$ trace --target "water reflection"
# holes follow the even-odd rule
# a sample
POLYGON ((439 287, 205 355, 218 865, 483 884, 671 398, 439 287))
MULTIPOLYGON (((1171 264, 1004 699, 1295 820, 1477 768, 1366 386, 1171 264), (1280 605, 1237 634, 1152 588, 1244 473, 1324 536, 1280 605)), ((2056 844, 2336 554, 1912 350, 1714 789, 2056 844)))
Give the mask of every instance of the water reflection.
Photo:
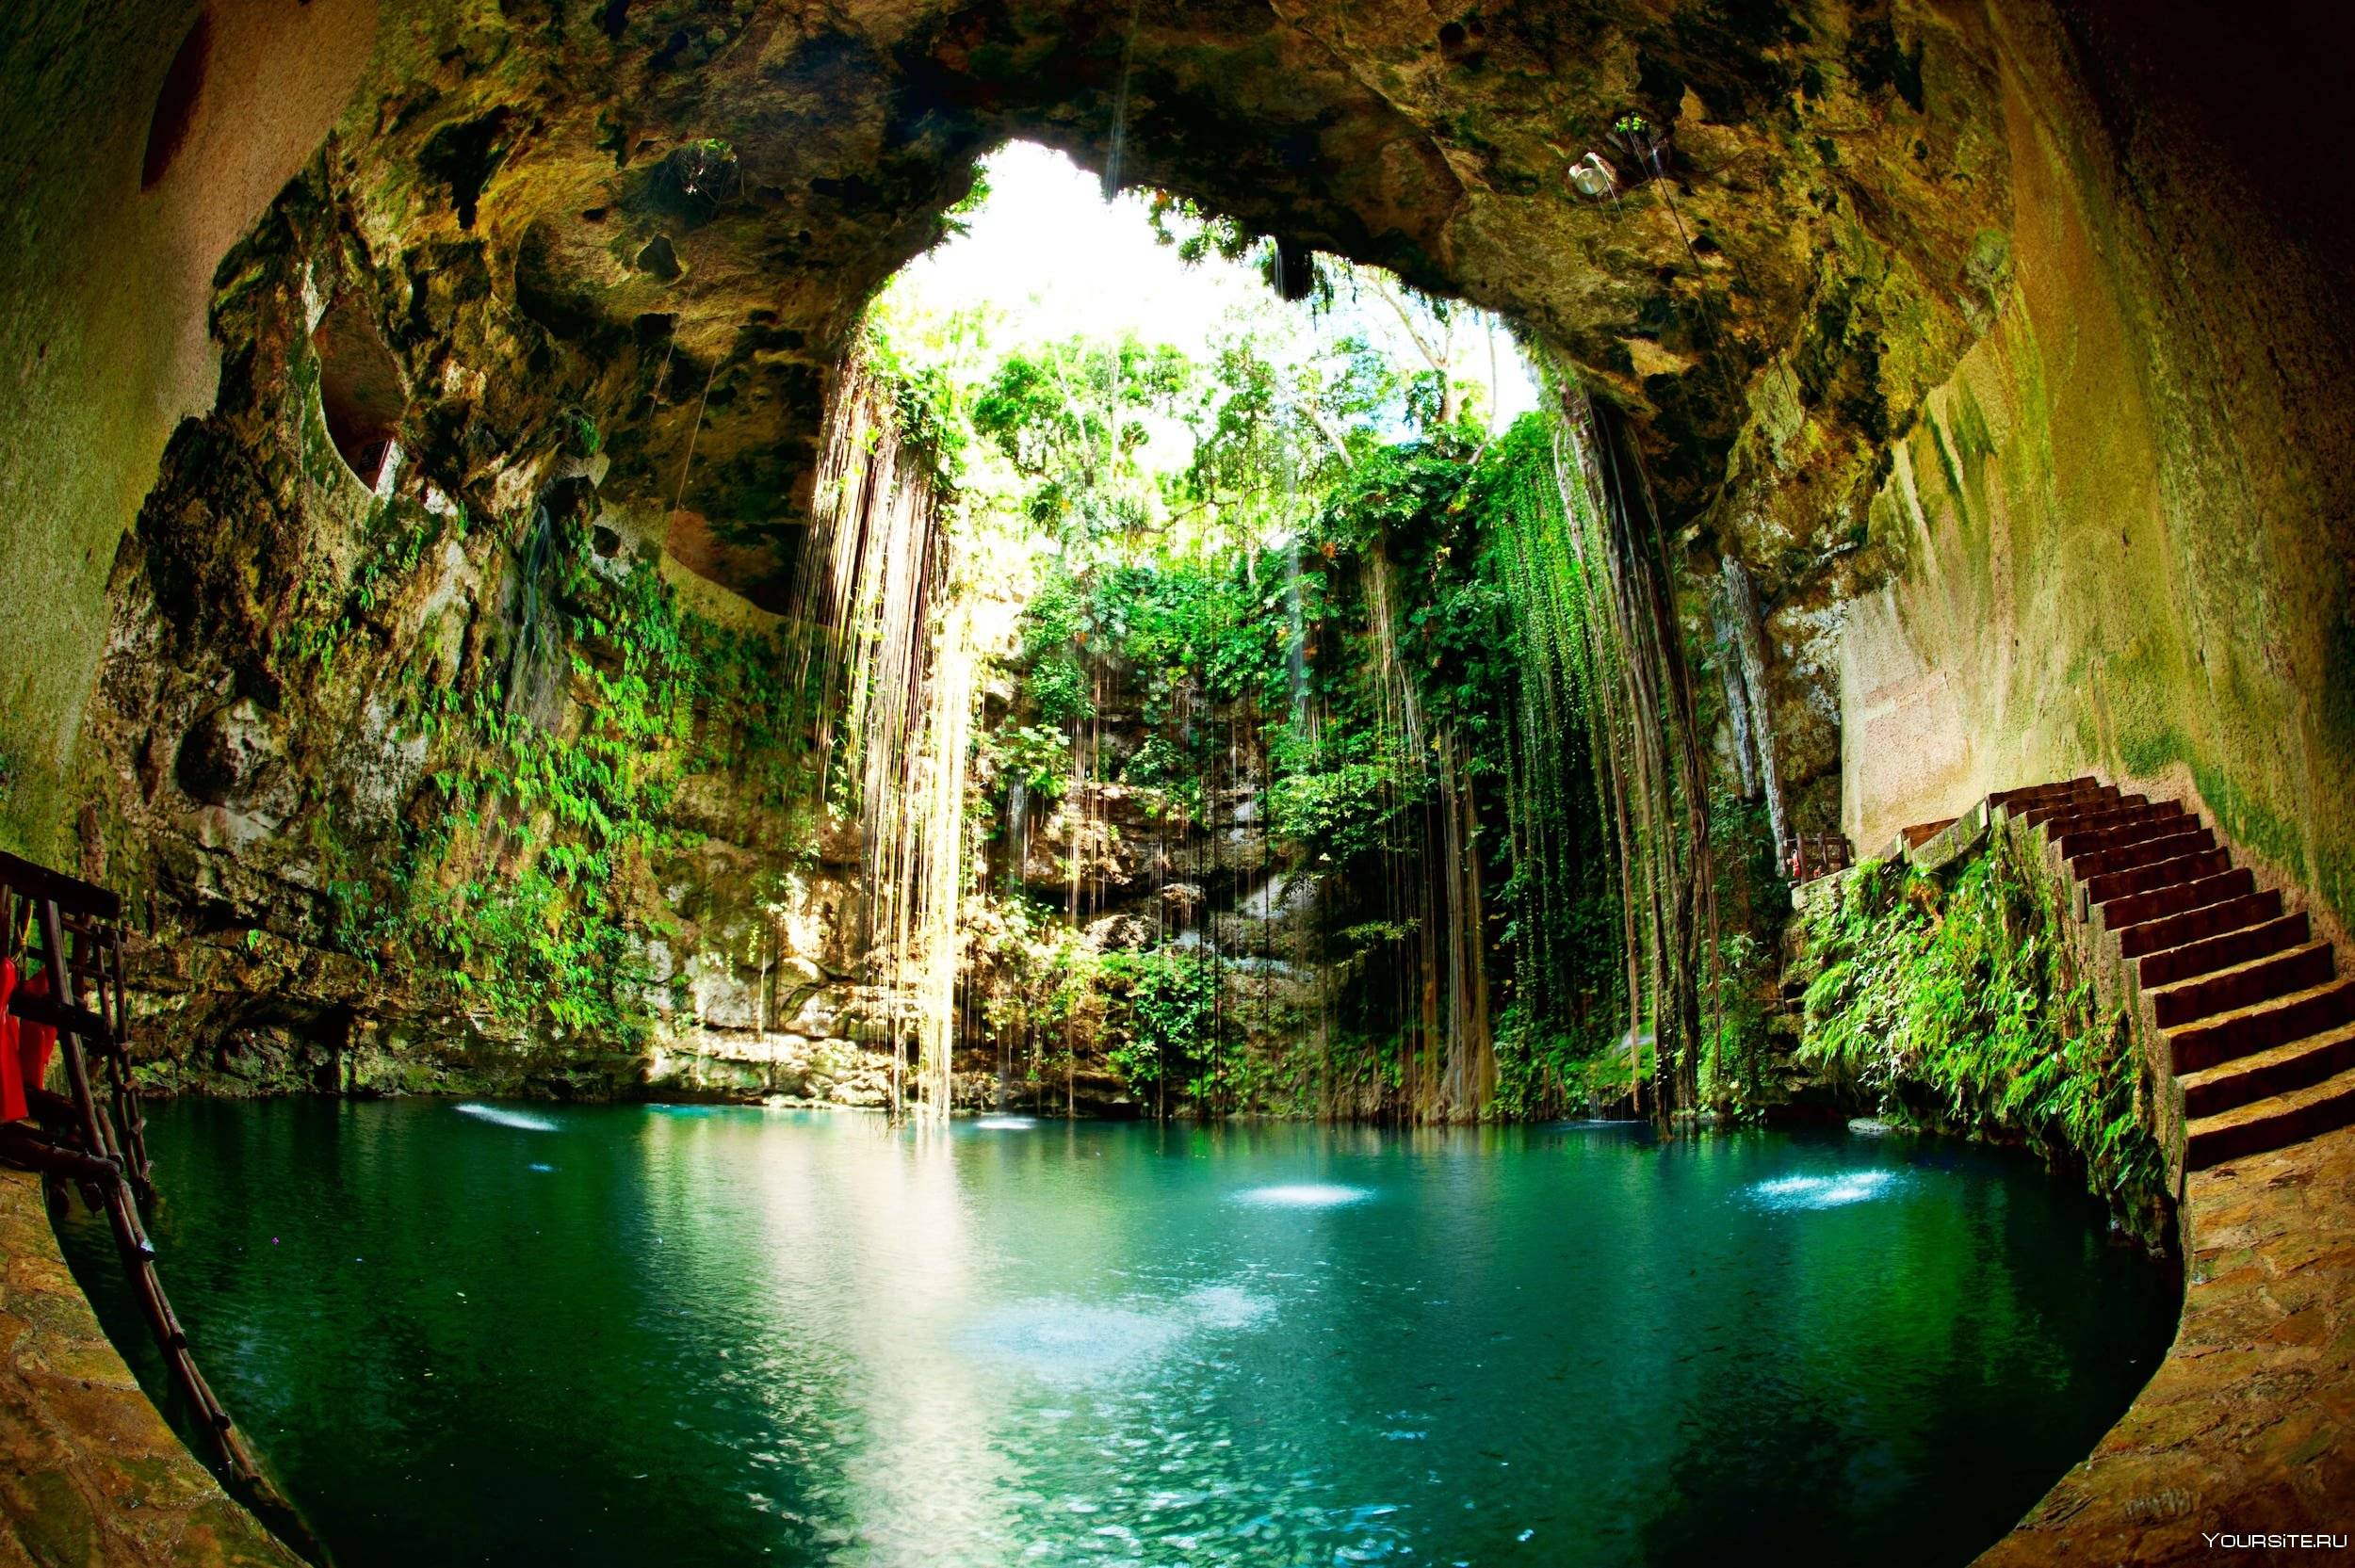
POLYGON ((1373 1196, 1370 1189, 1324 1183, 1295 1183, 1275 1185, 1247 1189, 1236 1195, 1239 1202, 1260 1206, 1304 1208, 1333 1207, 1363 1202, 1373 1196))
POLYGON ((542 1116, 514 1109, 474 1103, 463 1103, 454 1107, 460 1113, 489 1123, 519 1130, 552 1132, 559 1130, 557 1123, 542 1116))
MULTIPOLYGON (((430 1562, 995 1564, 1697 1560, 1758 1549, 1761 1526, 1809 1516, 1817 1561, 1962 1561, 2004 1528, 2106 1425, 2156 1359, 2172 1324, 2165 1276, 2104 1248, 2089 1207, 2022 1161, 1971 1149, 1750 1134, 1662 1141, 1632 1127, 1384 1131, 1266 1125, 894 1129, 875 1119, 726 1109, 567 1108, 560 1159, 526 1164, 512 1124, 432 1104, 334 1105, 158 1106, 152 1136, 170 1198, 160 1220, 171 1283, 212 1375, 347 1567, 430 1562)), ((78 1228, 72 1250, 86 1273, 107 1267, 103 1233, 78 1228)))
POLYGON ((1883 1169, 1827 1175, 1795 1175, 1757 1182, 1747 1190, 1759 1206, 1774 1209, 1827 1208, 1865 1202, 1891 1194, 1900 1187, 1898 1175, 1883 1169))

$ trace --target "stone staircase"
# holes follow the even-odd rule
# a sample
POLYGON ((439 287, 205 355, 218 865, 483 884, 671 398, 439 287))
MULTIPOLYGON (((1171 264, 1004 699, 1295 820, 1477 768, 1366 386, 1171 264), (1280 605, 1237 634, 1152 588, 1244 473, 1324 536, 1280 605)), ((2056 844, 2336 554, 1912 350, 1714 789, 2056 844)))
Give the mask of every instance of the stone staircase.
POLYGON ((2280 889, 2263 889, 2203 822, 2176 800, 2154 801, 2087 777, 1990 796, 1975 816, 1983 825, 2006 817, 2040 832, 2052 868, 2072 890, 2075 914, 2089 925, 2097 949, 2112 953, 2132 986, 2145 1030, 2160 1043, 2181 1091, 2185 1169, 2195 1171, 2278 1148, 2355 1122, 2355 979, 2342 976, 2332 944, 2316 939, 2305 912, 2286 909, 2280 889))

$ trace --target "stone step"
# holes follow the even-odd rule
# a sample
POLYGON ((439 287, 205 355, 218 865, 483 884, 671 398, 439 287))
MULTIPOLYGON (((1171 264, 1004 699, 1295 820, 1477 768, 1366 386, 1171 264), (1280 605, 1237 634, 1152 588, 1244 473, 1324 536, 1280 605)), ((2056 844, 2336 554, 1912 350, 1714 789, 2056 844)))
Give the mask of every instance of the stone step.
POLYGON ((1986 799, 1990 811, 2008 807, 2017 808, 2025 803, 2032 803, 2064 795, 2104 788, 2091 774, 2072 779, 2043 784, 1990 793, 1986 799))
POLYGON ((2075 798, 2106 792, 2115 793, 2115 787, 2087 776, 2072 780, 2058 782, 1993 794, 1988 798, 1990 807, 2020 811, 2058 799, 2075 798))
POLYGON ((2291 948, 2310 941, 2310 923, 2303 912, 2267 920, 2245 924, 2150 954, 2139 961, 2136 978, 2145 991, 2154 991, 2291 948))
POLYGON ((2217 876, 2118 898, 2104 905, 2101 912, 2104 930, 2121 935, 2128 929, 2155 920, 2251 894, 2254 890, 2254 876, 2247 867, 2233 867, 2217 876))
MULTIPOLYGON (((2136 798, 2134 803, 2122 805, 2114 801, 2100 801, 2063 813, 2049 816, 2032 824, 2045 833, 2048 844, 2069 834, 2136 820, 2152 814, 2153 808, 2136 798)), ((2160 813, 2161 816, 2172 816, 2177 814, 2160 813)))
MULTIPOLYGON (((2183 813, 2156 813, 2146 805, 2135 805, 2127 810, 2115 810, 2111 813, 2081 813, 2073 817, 2056 817, 2041 825, 2046 846, 2056 846, 2069 838, 2084 838, 2088 833, 2102 833, 2156 819, 2179 832, 2201 826, 2197 818, 2186 822, 2183 813)), ((2083 855, 2085 845, 2068 851, 2068 855, 2083 855)))
POLYGON ((2173 1028, 2201 1019, 2231 1012, 2326 984, 2336 976, 2335 951, 2329 942, 2309 942, 2303 945, 2252 959, 2203 976, 2159 987, 2148 993, 2156 1024, 2163 1028, 2173 1028))
POLYGON ((2327 982, 2228 1011, 2166 1031, 2172 1069, 2180 1076, 2355 1022, 2355 981, 2333 979, 2327 982))
POLYGON ((2121 958, 2133 961, 2276 918, 2282 913, 2282 899, 2279 890, 2264 890, 2239 895, 2117 929, 2121 958))
POLYGON ((2186 1118, 2196 1121, 2265 1099, 2312 1086, 2355 1067, 2355 1025, 2295 1041, 2186 1075, 2180 1080, 2184 1092, 2186 1118))
POLYGON ((2148 804, 2147 799, 2139 794, 2122 795, 2106 786, 2101 793, 2064 797, 2031 805, 2024 812, 2015 811, 2013 815, 2033 827, 2098 815, 2122 808, 2148 804))
POLYGON ((2197 825, 2197 819, 2190 816, 2178 802, 2169 801, 2092 816, 2061 834, 2047 836, 2065 860, 2096 849, 2114 848, 2185 831, 2185 825, 2197 825))
POLYGON ((2205 1169, 2224 1161, 2271 1150, 2355 1123, 2355 1068, 2311 1086, 2242 1106, 2187 1124, 2187 1168, 2205 1169))
POLYGON ((1899 836, 1905 850, 1915 849, 1954 824, 1958 819, 1950 817, 1908 826, 1901 830, 1899 836))
POLYGON ((2126 869, 2091 877, 2082 884, 2087 903, 2101 906, 2121 897, 2220 875, 2232 868, 2229 853, 2219 847, 2126 869))
POLYGON ((2071 875, 2085 881, 2100 875, 2144 866, 2217 848, 2214 832, 2202 826, 2094 851, 2072 857, 2069 863, 2071 875))

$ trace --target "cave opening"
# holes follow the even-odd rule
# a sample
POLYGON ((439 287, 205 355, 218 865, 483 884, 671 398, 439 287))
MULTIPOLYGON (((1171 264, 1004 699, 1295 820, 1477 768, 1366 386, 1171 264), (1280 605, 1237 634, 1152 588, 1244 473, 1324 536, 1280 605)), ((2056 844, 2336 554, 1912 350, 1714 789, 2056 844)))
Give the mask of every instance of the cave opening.
POLYGON ((398 462, 398 431, 408 402, 399 366, 356 298, 341 294, 322 315, 311 337, 317 366, 319 415, 334 452, 352 477, 372 494, 389 478, 388 468, 398 462))
MULTIPOLYGON (((980 1091, 990 1108, 1190 1115, 1272 1109, 1249 1085, 1295 1036, 1316 1038, 1290 1111, 1433 1119, 1478 1116, 1499 1093, 1493 1020, 1520 995, 1488 958, 1507 919, 1569 963, 1567 923, 1504 887, 1538 884, 1537 852, 1475 851, 1472 838, 1595 839, 1572 752, 1547 753, 1564 785, 1542 800, 1514 793, 1495 736, 1535 736, 1506 661, 1468 659, 1464 648, 1494 640, 1493 606, 1523 591, 1489 537, 1496 495, 1533 484, 1538 384, 1517 338, 1493 316, 1334 257, 1316 257, 1162 191, 1109 204, 1061 154, 1017 142, 986 159, 955 234, 897 276, 869 307, 818 474, 815 519, 788 616, 837 628, 848 649, 821 659, 869 728, 836 739, 862 785, 863 898, 892 973, 934 976, 913 1034, 914 1083, 887 1085, 892 1102, 935 1118, 980 1091), (902 490, 916 495, 907 545, 846 555, 845 532, 874 542, 872 516, 902 490), (968 929, 1002 925, 1032 935, 928 971, 968 929), (903 554, 927 562, 920 590, 895 589, 903 554), (1461 600, 1443 629, 1424 622, 1445 595, 1461 600), (975 844, 966 820, 985 803, 993 825, 975 844), (1435 875, 1448 843, 1464 875, 1435 875), (1378 515, 1394 484, 1415 498, 1378 515)), ((1593 1097, 1509 1049, 1503 1093, 1534 1108, 1593 1097)), ((1611 983, 1596 954, 1585 974, 1522 1005, 1551 1028, 1556 992, 1592 998, 1611 983)), ((1546 863, 1567 903, 1575 873, 1565 851, 1546 863)), ((1622 1099, 1637 1071, 1624 1064, 1600 1100, 1622 1099)), ((1601 902, 1597 855, 1575 896, 1601 902)))
MULTIPOLYGON (((691 204, 666 156, 607 253, 633 278, 613 328, 554 225, 524 232, 512 284, 545 373, 522 397, 418 339, 332 216, 251 257, 233 330, 285 359, 170 457, 131 580, 178 640, 215 641, 190 500, 249 495, 266 609, 235 678, 257 696, 205 709, 151 795, 145 831, 329 857, 318 913, 249 911, 209 887, 179 929, 234 970, 179 1014, 178 1084, 288 1095, 261 1115, 153 1114, 164 1169, 220 1171, 223 1137, 266 1147, 286 1182, 369 1194, 277 1239, 462 1294, 413 1309, 489 1356, 538 1343, 581 1376, 527 1379, 521 1405, 458 1380, 470 1432, 326 1440, 323 1369, 276 1350, 232 1395, 304 1439, 284 1479, 319 1542, 368 1560, 362 1513, 390 1507, 406 1551, 504 1550, 516 1520, 459 1488, 426 1518, 350 1468, 366 1452, 457 1473, 522 1445, 544 1398, 601 1410, 600 1352, 537 1291, 428 1268, 398 1212, 444 1161, 470 1162, 543 1222, 563 1297, 642 1291, 674 1246, 752 1253, 823 1325, 858 1291, 929 1306, 858 1374, 901 1388, 931 1359, 954 1406, 920 1431, 831 1382, 791 1426, 853 1420, 887 1431, 824 1502, 822 1454, 742 1470, 750 1511, 709 1495, 740 1463, 643 1459, 644 1422, 599 1418, 670 1498, 620 1528, 559 1526, 568 1556, 622 1561, 705 1516, 733 1553, 788 1511, 788 1554, 818 1560, 832 1530, 887 1528, 929 1470, 1013 1419, 1019 1463, 1087 1507, 1042 1511, 973 1482, 956 1517, 914 1528, 911 1551, 984 1559, 1087 1535, 1099 1510, 1178 1551, 1225 1516, 1205 1499, 1133 1511, 1087 1452, 1139 1440, 1125 1419, 1057 1414, 1209 1356, 1194 1491, 1248 1497, 1278 1551, 1401 1550, 1590 1530, 1673 1445, 1556 1452, 1506 1440, 1527 1474, 1569 1465, 1585 1479, 1537 1502, 1497 1465, 1473 1530, 1314 1504, 1273 1458, 1226 1471, 1253 1358, 1298 1358, 1325 1317, 1272 1257, 1358 1225, 1480 1229, 1421 1161, 1473 1161, 1521 1207, 1601 1214, 1629 1165, 1680 1145, 1777 1071, 1730 985, 1701 888, 1744 921, 1779 887, 1759 749, 1670 655, 1669 570, 1634 428, 1520 327, 1155 186, 1114 196, 1058 150, 1012 140, 952 183, 931 246, 875 290, 836 348, 798 482, 780 470, 763 416, 807 341, 768 304, 702 339, 691 290, 756 177, 737 149, 696 137, 691 204), (645 1248, 599 1249, 581 1195, 677 1139, 698 1187, 734 1159, 814 1158, 860 1188, 914 1180, 919 1258, 979 1245, 1026 1259, 1010 1276, 921 1290, 896 1269, 764 1241, 774 1217, 640 1211, 645 1248), (321 508, 266 484, 307 370, 333 446, 369 494, 321 508), (1142 1290, 1107 1286, 1062 1220, 1126 1215, 1175 1229, 1188 1263, 1142 1290), (1080 1199, 1015 1178, 977 1228, 924 1204, 1033 1161, 1051 1123, 1091 1127, 1054 1164, 1135 1172, 1080 1199), (503 396, 545 445, 529 466, 469 477, 485 403, 503 396), (1749 768, 1711 832, 1692 816, 1706 723, 1749 768), (884 1168, 802 1117, 864 1107, 885 1114, 884 1168), (306 1101, 344 1099, 362 1143, 317 1135, 306 1101), (196 768, 227 713, 237 721, 235 768, 196 768), (1152 1169, 1199 1170, 1175 1208, 1152 1169), (1471 1123, 1554 1124, 1502 1145, 1471 1123), (365 962, 340 985, 306 950, 365 962)), ((1898 1219, 1919 1260, 1960 1206, 2001 1201, 2061 1235, 2093 1217, 2026 1162, 1998 1158, 1933 1178, 1868 1139, 1826 1145, 1713 1140, 1698 1201, 1753 1217, 1703 1291, 1635 1331, 1667 1355, 1683 1324, 1773 1288, 1766 1226, 1814 1223, 1855 1238, 1898 1219)), ((2123 1252, 2021 1279, 2039 1344, 2097 1366, 1999 1479, 1967 1495, 1916 1480, 1842 1512, 1860 1562, 1923 1538, 1983 1539, 2116 1413, 2135 1362, 2089 1346, 2123 1320, 2143 1355, 2172 1311, 2164 1277, 2123 1252)), ((1384 1416, 1374 1444, 1339 1435, 1405 1392, 1384 1374, 1288 1401, 1351 1489, 1421 1496, 1389 1456, 1402 1443, 1455 1470, 1477 1438, 1427 1412, 1384 1416)), ((1765 1401, 1738 1426, 1739 1460, 1630 1538, 1643 1557, 1721 1544, 1823 1409, 1806 1391, 1765 1401)), ((331 1325, 365 1307, 323 1278, 202 1270, 191 1316, 249 1321, 282 1294, 331 1325)), ((2031 1392, 1938 1375, 1921 1399, 1861 1401, 1892 1430, 1976 1431, 2031 1392)), ((1454 1332, 1444 1317, 1377 1331, 1388 1285, 1343 1291, 1379 1364, 1426 1362, 1454 1332)), ((735 1267, 706 1282, 709 1342, 747 1366, 795 1350, 717 1325, 758 1317, 735 1267)), ((739 1444, 769 1442, 766 1417, 690 1393, 642 1396, 739 1444)), ((217 677, 204 656, 116 697, 148 724, 217 677)), ((517 1484, 569 1496, 606 1463, 560 1444, 517 1484)), ((1970 1311, 1966 1299, 1909 1262, 1892 1276, 1932 1319, 1970 1311)), ((1457 1386, 1514 1410, 1525 1366, 1501 1355, 1457 1386)), ((1446 1249, 1392 1265, 1470 1280, 1446 1249)), ((1501 1301, 1478 1334, 1535 1331, 1501 1301)), ((194 1173, 177 1189, 200 1209, 228 1195, 194 1173)), ((1543 1269, 1515 1288, 1576 1291, 1543 1269)), ((820 1202, 829 1233, 865 1221, 820 1202)))

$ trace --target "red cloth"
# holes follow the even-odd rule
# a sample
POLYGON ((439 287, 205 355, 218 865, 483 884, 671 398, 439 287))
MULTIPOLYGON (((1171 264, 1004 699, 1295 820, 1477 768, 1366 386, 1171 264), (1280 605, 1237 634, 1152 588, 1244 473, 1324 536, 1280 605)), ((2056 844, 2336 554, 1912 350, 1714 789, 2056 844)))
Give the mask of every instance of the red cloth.
POLYGON ((6 1010, 19 981, 13 961, 0 960, 0 1123, 24 1119, 29 1114, 22 1073, 19 1021, 6 1010))
MULTIPOLYGON (((37 1089, 43 1086, 57 1033, 53 1026, 37 1025, 18 1020, 14 1022, 16 1036, 14 1056, 22 1088, 37 1089)), ((30 995, 44 996, 51 994, 48 975, 44 972, 24 982, 24 990, 30 995)), ((0 1066, 0 1075, 8 1070, 0 1066)))

